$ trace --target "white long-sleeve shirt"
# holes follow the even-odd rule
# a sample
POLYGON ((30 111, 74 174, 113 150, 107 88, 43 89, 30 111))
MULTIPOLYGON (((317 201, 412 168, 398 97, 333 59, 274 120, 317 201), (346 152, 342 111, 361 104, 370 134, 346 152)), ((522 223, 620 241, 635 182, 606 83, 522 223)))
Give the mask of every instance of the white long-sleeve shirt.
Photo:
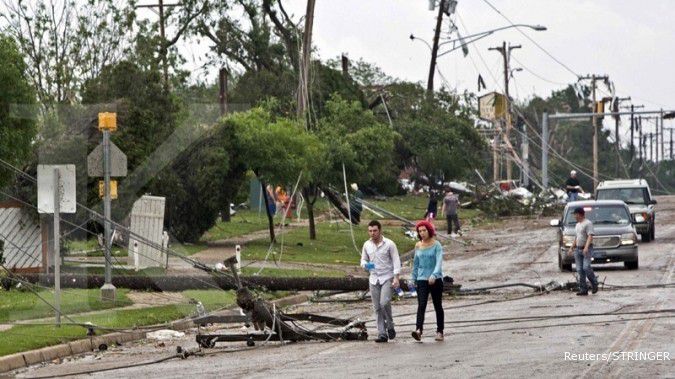
POLYGON ((375 268, 370 271, 369 283, 374 284, 382 284, 387 280, 391 279, 396 275, 400 274, 401 268, 401 263, 398 251, 395 242, 382 236, 382 240, 377 245, 370 239, 365 242, 362 249, 361 262, 361 267, 365 267, 366 263, 370 262, 375 264, 375 268))

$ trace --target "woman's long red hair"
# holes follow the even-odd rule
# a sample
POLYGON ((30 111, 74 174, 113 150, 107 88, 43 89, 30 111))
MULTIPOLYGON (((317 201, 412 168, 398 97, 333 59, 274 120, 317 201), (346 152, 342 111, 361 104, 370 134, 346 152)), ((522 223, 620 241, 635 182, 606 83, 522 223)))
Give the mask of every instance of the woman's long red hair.
POLYGON ((436 233, 435 228, 430 222, 425 220, 422 220, 417 222, 416 227, 416 231, 418 235, 418 239, 419 237, 421 241, 421 237, 419 233, 419 228, 423 226, 426 228, 429 234, 429 238, 434 237, 436 233))

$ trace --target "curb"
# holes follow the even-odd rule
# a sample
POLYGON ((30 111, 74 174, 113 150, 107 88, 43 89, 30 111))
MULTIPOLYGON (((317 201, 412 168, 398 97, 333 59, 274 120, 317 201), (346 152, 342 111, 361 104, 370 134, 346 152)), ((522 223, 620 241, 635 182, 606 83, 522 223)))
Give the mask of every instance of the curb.
MULTIPOLYGON (((112 344, 120 344, 145 339, 147 331, 132 331, 130 332, 119 332, 91 337, 87 339, 76 340, 70 342, 29 351, 12 354, 0 358, 0 374, 26 367, 36 364, 86 353, 97 350, 101 344, 111 345, 112 344)), ((285 307, 303 303, 309 301, 311 297, 306 294, 297 294, 272 301, 279 307, 285 307)), ((180 320, 169 323, 165 328, 179 331, 188 329, 193 326, 192 320, 180 320)))

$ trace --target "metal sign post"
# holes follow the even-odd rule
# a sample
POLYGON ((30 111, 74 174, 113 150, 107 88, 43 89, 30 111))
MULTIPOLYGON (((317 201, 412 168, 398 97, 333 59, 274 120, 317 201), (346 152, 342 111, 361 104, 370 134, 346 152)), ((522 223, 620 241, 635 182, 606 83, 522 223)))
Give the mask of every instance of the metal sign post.
POLYGON ((53 171, 54 182, 54 215, 53 230, 54 240, 53 244, 54 248, 54 264, 55 298, 56 322, 57 327, 60 327, 61 323, 60 294, 61 290, 60 285, 60 203, 61 199, 60 192, 60 172, 58 167, 55 167, 53 171))
POLYGON ((54 266, 54 272, 55 294, 54 306, 56 313, 56 325, 60 327, 61 311, 60 305, 61 295, 60 270, 61 259, 60 254, 60 213, 76 213, 76 174, 74 165, 38 165, 38 213, 53 213, 53 234, 52 239, 54 266))
MULTIPOLYGON (((111 169, 112 165, 111 152, 110 132, 117 130, 116 117, 116 113, 99 113, 99 124, 98 128, 103 134, 102 148, 103 162, 104 190, 104 245, 105 267, 104 284, 101 288, 101 298, 105 301, 114 301, 116 298, 116 288, 112 283, 111 246, 112 248, 111 231, 111 177, 113 174, 111 169)), ((90 175, 96 171, 96 167, 101 167, 91 163, 96 160, 97 153, 93 152, 88 159, 88 170, 90 175)), ((123 161, 122 170, 124 175, 126 175, 126 157, 120 152, 120 157, 123 161)), ((117 176, 122 172, 116 172, 117 176)))

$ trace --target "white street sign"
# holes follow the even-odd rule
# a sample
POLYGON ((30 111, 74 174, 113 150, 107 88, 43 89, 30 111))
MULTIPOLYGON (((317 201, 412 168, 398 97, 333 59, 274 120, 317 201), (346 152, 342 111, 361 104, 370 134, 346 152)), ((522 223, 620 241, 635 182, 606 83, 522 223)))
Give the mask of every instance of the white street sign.
POLYGON ((60 213, 76 213, 76 170, 75 165, 38 165, 37 175, 38 183, 38 213, 54 213, 54 169, 58 168, 60 172, 60 178, 58 187, 60 202, 60 213))

